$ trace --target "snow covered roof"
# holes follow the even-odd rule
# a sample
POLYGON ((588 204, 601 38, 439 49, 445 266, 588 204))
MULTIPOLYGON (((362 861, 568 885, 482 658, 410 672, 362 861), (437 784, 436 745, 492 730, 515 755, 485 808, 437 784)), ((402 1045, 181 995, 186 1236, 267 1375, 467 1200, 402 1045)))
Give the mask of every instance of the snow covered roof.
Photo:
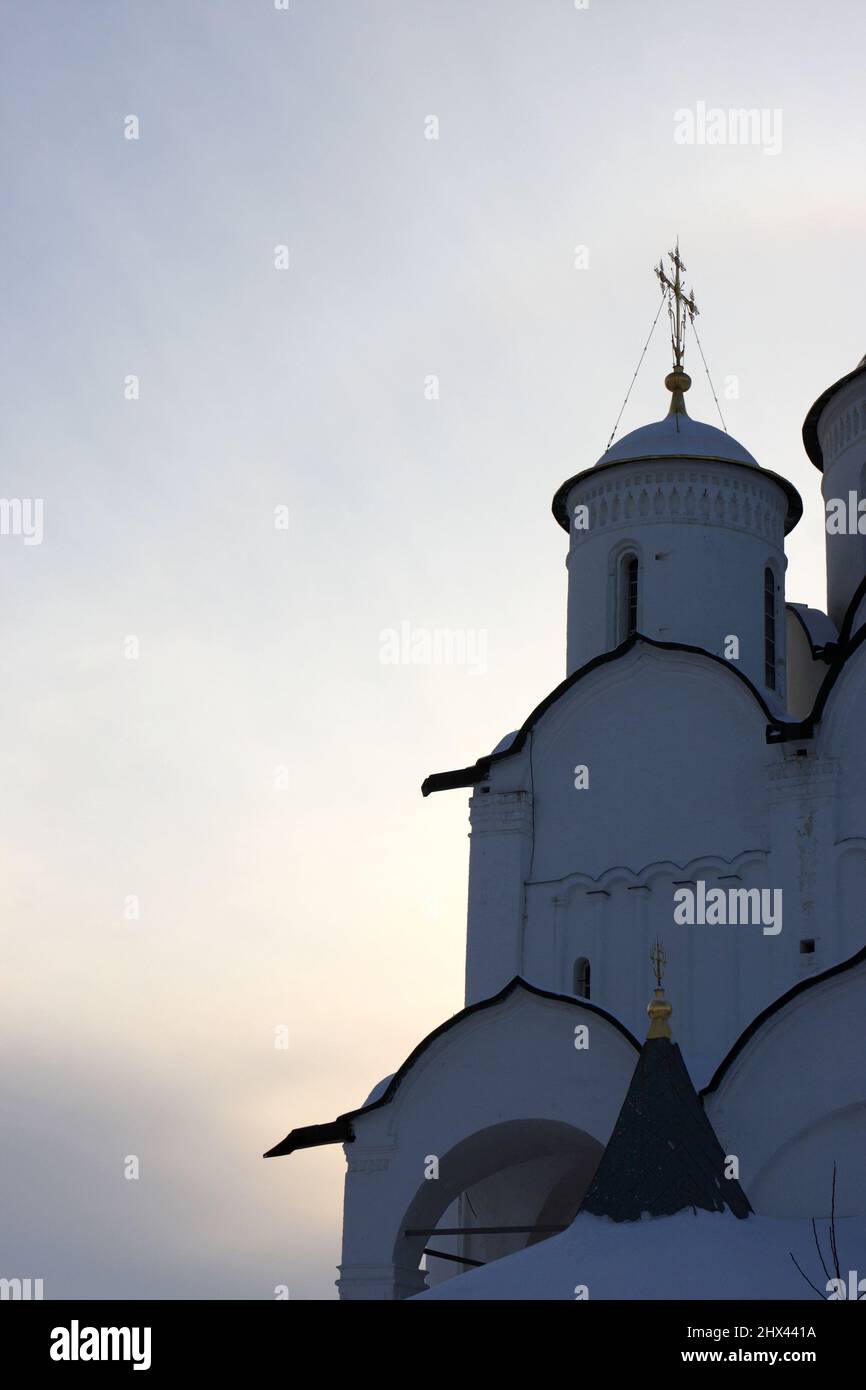
MULTIPOLYGON (((569 1300, 578 1298, 624 1300, 816 1300, 818 1296, 794 1265, 791 1254, 818 1289, 825 1289, 826 1278, 820 1266, 810 1221, 754 1216, 739 1221, 730 1212, 682 1211, 675 1215, 622 1223, 581 1211, 567 1231, 449 1280, 415 1297, 422 1300, 569 1300)), ((836 1239, 846 1269, 866 1269, 866 1218, 836 1218, 836 1239)), ((827 1246, 827 1222, 817 1223, 823 1248, 827 1246)))
POLYGON ((804 630, 814 657, 828 646, 835 646, 839 639, 839 635, 831 618, 821 610, 799 603, 787 602, 786 606, 800 622, 804 630))
POLYGON ((376 1084, 367 1097, 362 1108, 372 1105, 382 1097, 393 1079, 394 1074, 391 1073, 376 1084))

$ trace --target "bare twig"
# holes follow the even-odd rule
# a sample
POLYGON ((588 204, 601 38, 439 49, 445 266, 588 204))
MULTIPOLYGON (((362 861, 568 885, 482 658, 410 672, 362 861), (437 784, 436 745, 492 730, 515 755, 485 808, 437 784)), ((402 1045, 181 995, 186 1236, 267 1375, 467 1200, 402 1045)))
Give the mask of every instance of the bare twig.
POLYGON ((802 1269, 792 1252, 789 1252, 792 1260, 801 1275, 814 1291, 823 1299, 827 1302, 827 1295, 822 1293, 812 1282, 802 1269))
POLYGON ((817 1224, 814 1217, 811 1223, 814 1238, 820 1261, 828 1283, 831 1277, 821 1249, 817 1231, 817 1224))
POLYGON ((836 1241, 835 1208, 836 1210, 836 1179, 837 1173, 836 1164, 834 1161, 833 1170, 831 1204, 830 1243, 836 1276, 841 1279, 840 1265, 836 1241))

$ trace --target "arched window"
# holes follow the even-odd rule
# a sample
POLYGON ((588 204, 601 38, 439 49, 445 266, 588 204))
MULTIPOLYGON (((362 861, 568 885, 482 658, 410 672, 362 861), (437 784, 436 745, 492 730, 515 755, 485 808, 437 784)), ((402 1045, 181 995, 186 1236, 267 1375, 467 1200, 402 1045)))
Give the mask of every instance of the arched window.
POLYGON ((765 659, 765 685, 772 690, 776 690, 776 610, 775 577, 771 568, 767 567, 764 572, 764 637, 765 659))
POLYGON ((619 640, 624 641, 638 630, 638 602, 639 564, 637 556, 629 552, 624 555, 620 562, 619 593, 619 640))
POLYGON ((573 976, 573 994, 584 999, 590 999, 590 963, 587 957, 580 957, 575 962, 573 976))

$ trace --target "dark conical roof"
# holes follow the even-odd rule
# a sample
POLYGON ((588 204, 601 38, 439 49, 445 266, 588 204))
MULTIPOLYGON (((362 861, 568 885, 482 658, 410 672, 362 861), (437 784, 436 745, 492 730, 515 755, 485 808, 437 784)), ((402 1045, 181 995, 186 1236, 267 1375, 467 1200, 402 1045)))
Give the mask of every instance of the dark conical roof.
POLYGON ((688 1208, 719 1212, 729 1209, 739 1218, 747 1217, 752 1209, 737 1179, 725 1178, 725 1155, 694 1088, 677 1044, 667 1037, 651 1037, 646 1040, 611 1137, 580 1210, 619 1221, 638 1220, 644 1215, 667 1216, 688 1208))

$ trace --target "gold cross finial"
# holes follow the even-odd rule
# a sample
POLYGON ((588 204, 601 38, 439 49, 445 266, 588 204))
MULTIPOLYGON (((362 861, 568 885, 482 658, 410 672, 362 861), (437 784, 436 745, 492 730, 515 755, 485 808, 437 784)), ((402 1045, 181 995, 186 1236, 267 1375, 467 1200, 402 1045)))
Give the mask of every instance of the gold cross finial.
POLYGON ((653 965, 657 986, 661 989, 664 969, 668 961, 659 938, 656 938, 650 952, 650 959, 653 965))
POLYGON ((667 302, 671 331, 673 369, 665 379, 665 385, 673 393, 669 414, 686 415, 683 393, 689 389, 691 381, 683 366, 685 347, 685 331, 687 322, 692 322, 699 312, 692 289, 687 295, 683 287, 681 276, 686 267, 680 256, 678 239, 674 250, 668 253, 673 269, 673 278, 665 271, 662 257, 655 271, 667 302))
POLYGON ((646 1007, 650 1020, 650 1027, 647 1035, 648 1039, 671 1038, 669 1019, 672 1012, 672 1006, 664 997, 662 983, 664 968, 667 963, 667 958, 660 941, 657 937, 650 951, 650 959, 653 966, 656 982, 654 997, 646 1007))
POLYGON ((686 294, 681 278, 681 273, 687 269, 680 257, 678 239, 674 250, 668 253, 673 268, 673 279, 665 271, 662 257, 655 271, 667 299, 670 322, 674 372, 682 372, 685 347, 684 336, 687 321, 693 321, 699 312, 692 289, 686 294))

